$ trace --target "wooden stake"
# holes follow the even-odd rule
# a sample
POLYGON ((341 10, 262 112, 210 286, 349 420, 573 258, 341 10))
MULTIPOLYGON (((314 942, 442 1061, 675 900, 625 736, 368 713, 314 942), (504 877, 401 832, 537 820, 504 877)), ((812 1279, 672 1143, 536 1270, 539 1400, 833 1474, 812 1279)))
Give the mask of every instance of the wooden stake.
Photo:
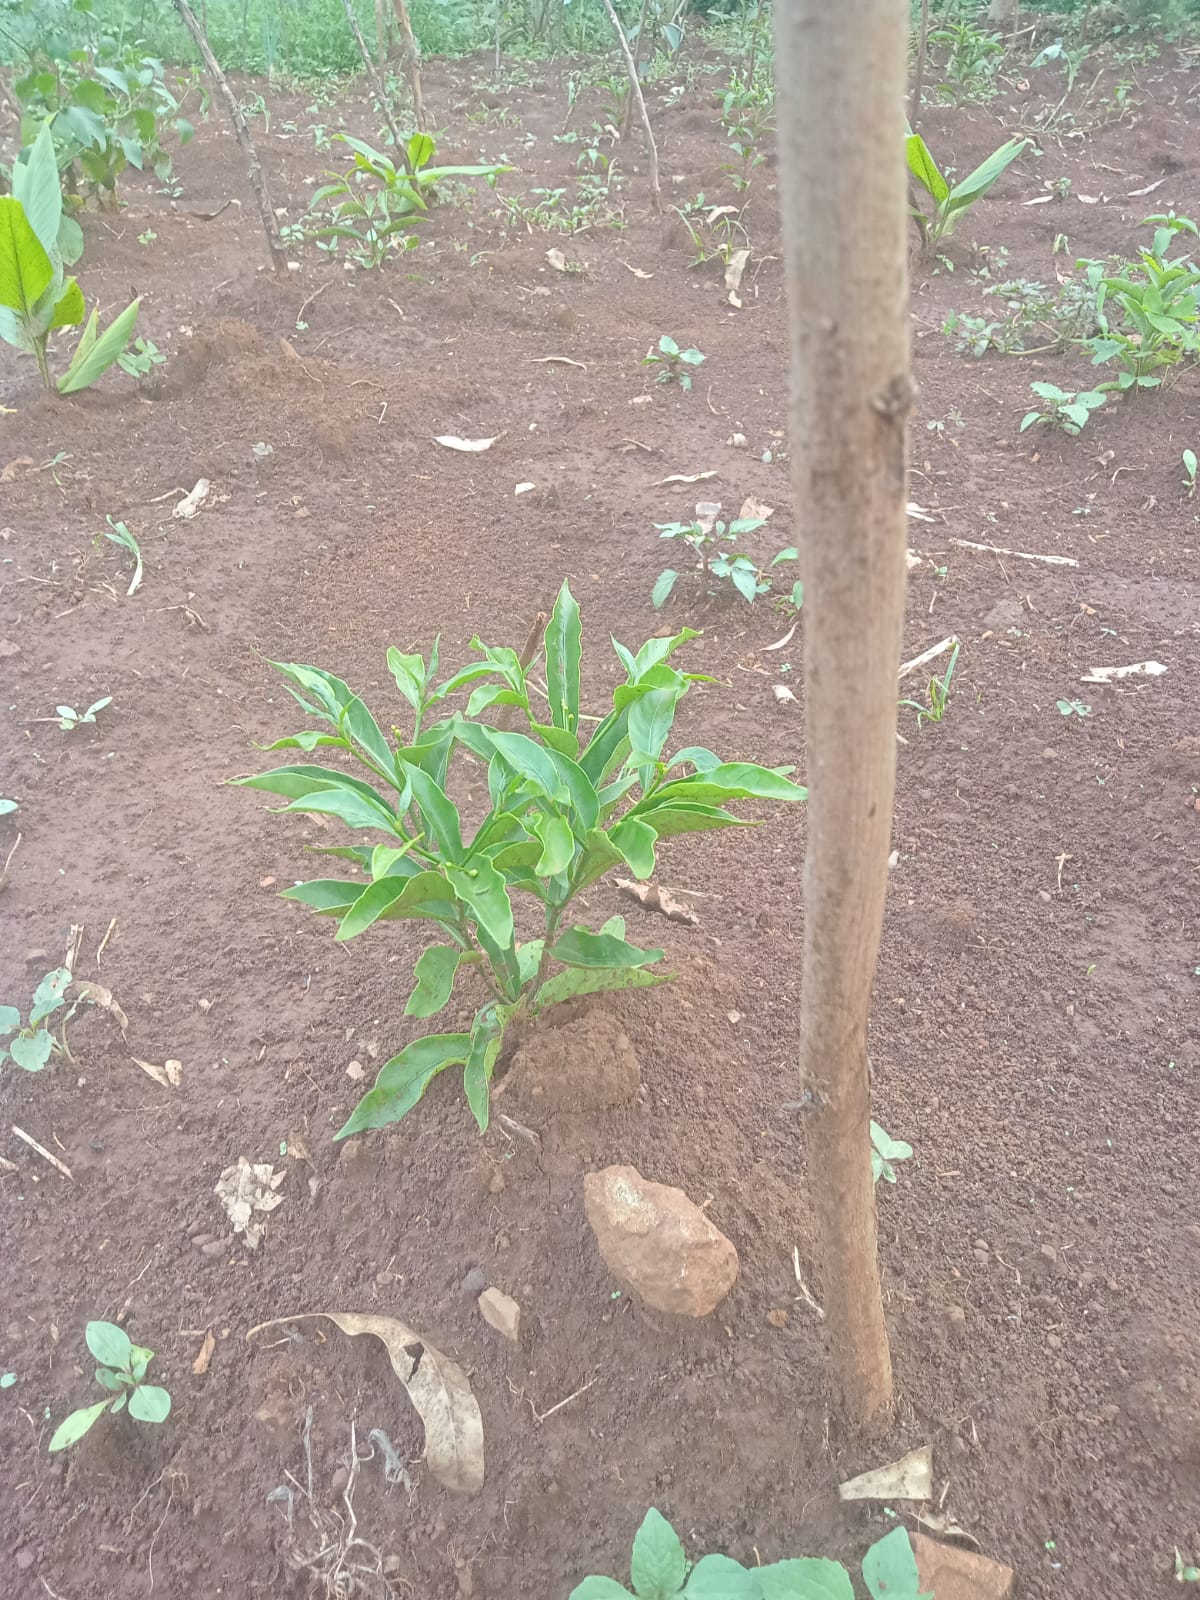
POLYGON ((420 73, 421 56, 420 49, 413 31, 405 0, 393 0, 393 7, 400 32, 402 48, 402 68, 407 78, 413 101, 413 117, 415 129, 425 132, 426 122, 420 73))
POLYGON ((69 1180, 74 1181, 72 1172, 63 1162, 35 1140, 21 1128, 14 1124, 12 1128, 12 1133, 38 1154, 69 1180))
POLYGON ((215 57, 205 33, 186 0, 174 0, 176 10, 195 43, 214 86, 227 111, 243 154, 249 179, 259 210, 274 270, 279 273, 286 272, 288 265, 287 256, 280 237, 268 185, 240 105, 215 57))
POLYGON ((909 0, 794 0, 775 9, 781 193, 791 348, 792 485, 799 526, 799 574, 805 585, 805 692, 810 793, 804 883, 804 961, 800 1019, 800 1069, 830 1374, 847 1420, 858 1425, 886 1421, 892 1397, 892 1369, 881 1294, 869 1133, 871 1111, 867 1029, 887 887, 896 757, 897 679, 906 596, 906 424, 914 393, 910 372, 906 194, 903 157, 909 0), (829 239, 853 234, 857 246, 839 265, 838 308, 828 303, 829 239), (832 192, 826 175, 836 169, 840 179, 832 192))
POLYGON ((914 78, 909 118, 910 125, 915 132, 920 118, 924 77, 927 59, 930 6, 930 0, 922 0, 914 78))
POLYGON ((658 154, 635 63, 626 37, 611 0, 602 0, 623 56, 630 85, 630 92, 635 98, 648 145, 649 153, 651 198, 654 211, 661 214, 662 206, 658 167, 658 154))
POLYGON ((397 157, 411 177, 413 171, 407 148, 407 142, 402 139, 392 112, 385 82, 376 64, 372 59, 352 7, 351 0, 342 0, 344 12, 351 32, 356 42, 367 75, 371 82, 393 141, 397 157))

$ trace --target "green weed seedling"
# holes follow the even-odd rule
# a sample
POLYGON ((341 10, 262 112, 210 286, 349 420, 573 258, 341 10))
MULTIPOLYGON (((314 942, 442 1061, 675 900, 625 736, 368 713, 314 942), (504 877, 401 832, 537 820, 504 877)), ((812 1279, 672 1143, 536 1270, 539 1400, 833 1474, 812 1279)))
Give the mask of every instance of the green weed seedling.
MULTIPOLYGON (((108 527, 102 536, 129 552, 134 558, 134 571, 127 592, 127 597, 132 597, 137 591, 143 580, 143 560, 139 543, 130 531, 124 521, 114 521, 111 515, 106 515, 108 527)), ((94 713, 102 703, 89 709, 94 713)), ((88 720, 85 714, 85 718, 76 720, 88 720)), ((94 714, 90 720, 95 721, 94 714)))
POLYGON ((1176 1582, 1181 1583, 1200 1583, 1200 1567, 1194 1566, 1185 1562, 1180 1551, 1177 1547, 1174 1552, 1174 1564, 1173 1575, 1176 1582))
POLYGON ((914 709, 917 714, 918 730, 925 719, 938 724, 943 720, 950 696, 950 685, 961 646, 955 643, 945 671, 941 678, 930 678, 927 691, 928 703, 924 705, 911 699, 904 699, 899 702, 899 706, 914 709))
POLYGON ((664 334, 659 339, 657 349, 649 351, 640 364, 644 366, 659 366, 658 382, 676 381, 684 391, 691 391, 693 379, 689 369, 699 366, 707 359, 697 347, 681 348, 671 336, 664 334))
POLYGON ((1056 703, 1057 709, 1063 717, 1068 718, 1073 716, 1081 720, 1091 715, 1092 710, 1091 706, 1077 699, 1058 699, 1056 703))
POLYGON ((64 215, 53 141, 48 123, 42 127, 25 161, 15 164, 12 175, 12 193, 0 199, 0 339, 35 357, 45 388, 69 395, 91 386, 119 358, 134 330, 140 302, 136 298, 101 334, 97 307, 86 321, 70 364, 56 383, 50 376, 48 342, 54 330, 85 323, 86 305, 77 279, 65 276, 65 265, 73 264, 83 251, 82 233, 74 219, 64 215))
MULTIPOLYGON (((740 535, 752 532, 763 526, 764 518, 737 518, 727 523, 715 519, 716 505, 708 507, 698 507, 698 519, 689 523, 654 524, 663 539, 681 539, 696 552, 698 568, 723 581, 727 581, 750 603, 772 586, 750 556, 732 551, 740 535)), ((654 584, 651 597, 655 610, 661 609, 675 588, 679 575, 676 569, 664 569, 654 584)), ((776 561, 789 558, 789 552, 781 552, 776 561)))
POLYGON ((327 852, 353 862, 360 876, 298 883, 283 895, 338 921, 337 941, 346 942, 383 920, 414 919, 439 936, 419 957, 405 1014, 424 1020, 445 1009, 462 970, 478 971, 491 992, 468 1029, 419 1037, 387 1062, 336 1138, 397 1122, 416 1105, 435 1076, 450 1067, 463 1067, 466 1100, 481 1130, 488 1126, 490 1082, 509 1026, 571 997, 662 983, 664 951, 628 944, 622 917, 613 917, 596 932, 568 920, 572 901, 615 866, 645 880, 655 871, 657 842, 677 835, 747 824, 725 808, 740 798, 794 803, 807 797, 783 769, 722 760, 706 748, 664 754, 678 704, 699 676, 676 671, 669 659, 695 632, 651 639, 636 654, 612 642, 627 679, 613 690, 611 711, 597 722, 582 715, 580 700, 582 637, 579 607, 564 583, 544 636, 544 688, 513 649, 472 642, 482 656, 438 684, 438 642, 428 658, 390 648, 387 663, 414 716, 411 730, 389 741, 362 700, 342 680, 313 667, 275 662, 292 695, 319 727, 277 740, 269 749, 338 748, 356 763, 361 776, 314 764, 284 766, 238 782, 285 798, 284 812, 333 816, 379 841, 327 852), (456 754, 487 774, 490 808, 470 838, 452 798, 451 765, 456 754), (515 934, 513 892, 529 895, 541 908, 544 933, 519 944, 515 934), (492 709, 522 722, 522 733, 481 720, 492 709), (447 698, 469 687, 466 710, 446 713, 447 698), (544 692, 549 706, 530 705, 533 691, 544 692))
POLYGON ((1182 452, 1182 463, 1184 471, 1184 477, 1183 481, 1187 497, 1191 501, 1196 495, 1197 459, 1196 453, 1189 448, 1182 452))
POLYGON ((872 1176, 876 1185, 881 1178, 894 1185, 897 1179, 893 1164, 911 1158, 914 1152, 912 1147, 905 1142, 892 1139, 878 1123, 871 1121, 870 1127, 872 1176))
POLYGON ((0 816, 11 814, 17 812, 19 807, 16 801, 2 797, 0 797, 0 816))
POLYGON ((909 173, 934 203, 929 212, 914 204, 910 204, 910 212, 917 224, 923 247, 927 249, 953 232, 963 217, 996 183, 1011 164, 1022 154, 1029 144, 1027 139, 1010 139, 962 180, 951 186, 940 170, 921 135, 910 131, 906 139, 906 156, 909 173))
POLYGON ((98 713, 112 703, 112 696, 105 696, 92 704, 81 714, 69 706, 61 705, 56 707, 58 725, 65 731, 72 731, 79 726, 96 723, 98 713))
POLYGON ((1022 433, 1035 424, 1053 425, 1071 436, 1078 436, 1094 411, 1106 403, 1106 393, 1098 390, 1079 392, 1065 391, 1048 382, 1031 382, 1030 389, 1040 398, 1049 403, 1045 410, 1032 410, 1025 414, 1020 427, 1022 433))
POLYGON ((1098 261, 1077 262, 1096 297, 1096 316, 1099 332, 1082 343, 1092 353, 1093 365, 1112 365, 1116 378, 1100 386, 1122 392, 1159 387, 1174 368, 1200 354, 1200 270, 1187 255, 1173 258, 1169 253, 1179 234, 1198 234, 1195 222, 1171 212, 1146 218, 1143 223, 1155 229, 1150 247, 1140 252, 1140 263, 1119 262, 1116 268, 1098 261))
POLYGON ((118 364, 127 375, 135 379, 139 379, 148 375, 155 367, 166 363, 167 358, 153 342, 139 337, 133 342, 132 346, 118 356, 118 364))
MULTIPOLYGON (((630 1565, 632 1590, 639 1600, 855 1600, 855 1586, 843 1564, 826 1558, 789 1559, 749 1568, 721 1553, 707 1554, 692 1564, 671 1524, 656 1509, 649 1509, 634 1538, 630 1565)), ((918 1571, 906 1529, 899 1526, 872 1545, 863 1556, 862 1577, 872 1600, 934 1600, 921 1591, 918 1571)), ((631 1591, 607 1576, 588 1576, 571 1591, 570 1600, 628 1600, 631 1591)))
POLYGON ((60 1047, 46 1023, 65 1003, 65 994, 72 977, 70 969, 60 968, 44 976, 34 993, 27 1023, 22 1026, 20 1011, 14 1006, 0 1006, 0 1066, 9 1059, 17 1066, 29 1072, 41 1071, 60 1047))
POLYGON ((70 1447, 85 1435, 104 1412, 118 1413, 128 1407, 129 1415, 142 1422, 163 1423, 171 1411, 171 1397, 165 1388, 144 1382, 145 1374, 154 1354, 151 1350, 133 1345, 126 1332, 118 1326, 104 1321, 90 1321, 86 1326, 85 1337, 88 1348, 99 1364, 95 1373, 96 1380, 110 1397, 70 1413, 54 1432, 48 1447, 51 1453, 70 1447))

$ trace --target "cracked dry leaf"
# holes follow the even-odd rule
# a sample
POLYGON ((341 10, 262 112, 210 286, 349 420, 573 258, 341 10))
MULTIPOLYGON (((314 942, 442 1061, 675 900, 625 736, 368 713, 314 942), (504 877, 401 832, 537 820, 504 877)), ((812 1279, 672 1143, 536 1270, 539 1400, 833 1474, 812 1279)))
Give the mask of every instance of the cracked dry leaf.
POLYGON ((446 1488, 467 1493, 477 1492, 484 1483, 484 1444, 481 1412, 465 1372, 445 1354, 398 1318, 347 1312, 315 1312, 277 1319, 260 1327, 256 1332, 312 1316, 325 1317, 350 1337, 367 1334, 379 1339, 386 1349, 392 1369, 403 1384, 425 1427, 425 1460, 433 1474, 446 1488))
POLYGON ((132 1061, 163 1087, 177 1088, 181 1085, 182 1063, 177 1060, 169 1059, 161 1066, 137 1057, 130 1057, 132 1061))
POLYGON ((753 495, 749 495, 745 498, 738 514, 739 520, 757 519, 765 521, 773 515, 774 508, 766 504, 753 495))
POLYGON ((128 1028, 128 1018, 110 990, 100 984, 84 980, 75 980, 70 987, 75 991, 77 1001, 86 1001, 108 1012, 118 1024, 124 1034, 128 1028))
POLYGON ((724 284, 728 302, 737 308, 741 308, 742 302, 738 294, 745 269, 750 257, 750 250, 744 248, 733 251, 725 268, 724 284))
POLYGON ((235 1233, 242 1233, 249 1248, 257 1248, 265 1229, 265 1215, 282 1203, 284 1197, 276 1192, 285 1175, 283 1171, 276 1173, 270 1163, 251 1164, 245 1157, 239 1157, 237 1164, 224 1170, 214 1190, 230 1218, 235 1233))
POLYGON ((695 926, 699 924, 699 918, 692 908, 679 900, 664 886, 652 883, 625 879, 616 879, 616 886, 620 891, 631 896, 646 908, 660 912, 669 919, 695 926))
POLYGON ((211 488, 210 480, 201 476, 197 481, 192 490, 172 508, 172 517, 178 519, 189 519, 195 516, 208 500, 211 488))
POLYGON ((838 1485, 838 1497, 843 1500, 879 1499, 884 1500, 898 1499, 920 1501, 932 1499, 932 1447, 924 1446, 913 1450, 900 1459, 880 1468, 865 1472, 838 1485))

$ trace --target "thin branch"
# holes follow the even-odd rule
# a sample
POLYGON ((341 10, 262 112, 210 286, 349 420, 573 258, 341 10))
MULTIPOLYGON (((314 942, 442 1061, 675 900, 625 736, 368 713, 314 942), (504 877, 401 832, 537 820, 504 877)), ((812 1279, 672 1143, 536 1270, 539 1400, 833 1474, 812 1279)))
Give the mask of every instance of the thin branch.
POLYGON ((407 149, 407 143, 402 139, 392 112, 384 81, 377 65, 371 56, 349 0, 341 0, 348 25, 358 47, 365 70, 374 90, 397 153, 408 174, 413 176, 413 170, 407 149))
POLYGON ((659 179, 657 148, 641 88, 636 66, 625 34, 611 0, 603 0, 604 7, 617 38, 625 63, 630 85, 630 92, 635 97, 649 150, 651 200, 655 212, 661 215, 662 203, 659 179))

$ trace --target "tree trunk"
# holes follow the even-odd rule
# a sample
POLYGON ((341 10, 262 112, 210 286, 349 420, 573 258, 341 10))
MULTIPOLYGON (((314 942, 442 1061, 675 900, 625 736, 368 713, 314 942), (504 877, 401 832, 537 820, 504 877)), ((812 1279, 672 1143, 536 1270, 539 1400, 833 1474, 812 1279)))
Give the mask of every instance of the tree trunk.
POLYGON ((242 151, 266 236, 273 266, 276 272, 287 271, 287 258, 279 233, 268 185, 240 105, 211 49, 206 35, 186 0, 174 0, 176 10, 195 43, 216 90, 226 108, 242 151))
POLYGON ((878 1265, 874 1190, 869 1156, 870 1088, 867 1024, 886 894, 895 771, 897 686, 905 603, 906 420, 911 403, 904 142, 908 0, 794 0, 775 9, 782 209, 792 362, 789 436, 805 605, 805 699, 810 795, 804 885, 804 961, 800 1024, 800 1068, 807 1129, 807 1162, 817 1224, 830 1368, 846 1417, 856 1425, 885 1420, 893 1392, 878 1265), (831 239, 856 239, 831 272, 831 239))
POLYGON ((659 181, 657 148, 641 88, 636 67, 625 34, 611 0, 602 1, 617 38, 624 59, 630 87, 630 93, 635 99, 647 141, 649 156, 651 200, 654 211, 660 214, 662 209, 661 191, 659 181))
POLYGON ((403 56, 402 68, 407 78, 412 96, 414 125, 418 131, 425 131, 426 121, 421 82, 421 53, 413 31, 405 0, 393 0, 393 6, 400 33, 403 56))
MULTIPOLYGON (((634 74, 640 76, 640 65, 647 19, 649 0, 642 0, 636 40, 633 51, 634 74)), ((634 113, 636 109, 632 91, 628 96, 621 132, 621 138, 626 141, 631 134, 634 113)))
POLYGON ((412 167, 407 148, 407 142, 402 139, 392 111, 383 75, 372 58, 354 12, 351 0, 341 0, 349 28, 356 42, 365 71, 379 102, 381 111, 393 140, 393 145, 398 161, 411 176, 412 167))

